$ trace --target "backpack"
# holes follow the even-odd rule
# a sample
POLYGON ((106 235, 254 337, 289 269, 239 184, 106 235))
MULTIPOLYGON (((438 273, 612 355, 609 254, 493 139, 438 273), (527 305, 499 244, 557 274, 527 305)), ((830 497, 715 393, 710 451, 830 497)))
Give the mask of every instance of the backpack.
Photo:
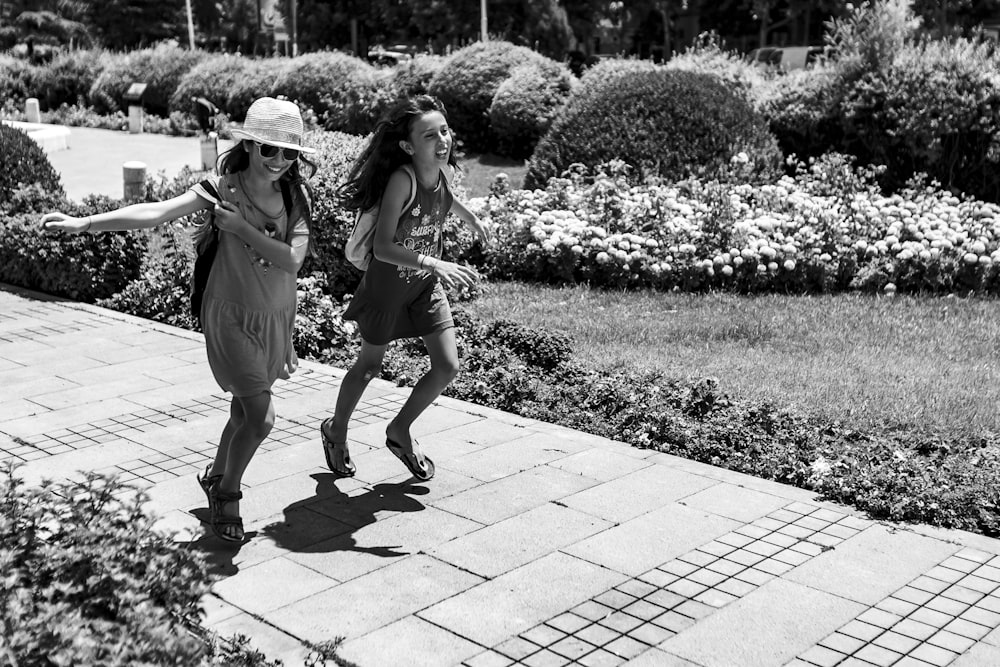
MULTIPOLYGON (((378 204, 365 211, 358 211, 353 228, 345 244, 344 253, 348 261, 361 271, 365 271, 368 267, 373 256, 373 248, 374 238, 380 206, 378 204)), ((412 203, 416 195, 416 177, 411 165, 407 164, 402 166, 410 178, 410 192, 407 201, 402 210, 405 211, 412 203)))
MULTIPOLYGON (((191 313, 197 323, 201 325, 201 308, 204 294, 215 257, 217 253, 219 240, 219 230, 215 223, 214 211, 201 229, 196 232, 195 245, 196 257, 191 279, 191 313)), ((280 184, 286 215, 290 218, 292 203, 291 193, 288 184, 282 180, 280 184)), ((206 179, 198 183, 216 202, 221 200, 218 191, 211 181, 206 179)))

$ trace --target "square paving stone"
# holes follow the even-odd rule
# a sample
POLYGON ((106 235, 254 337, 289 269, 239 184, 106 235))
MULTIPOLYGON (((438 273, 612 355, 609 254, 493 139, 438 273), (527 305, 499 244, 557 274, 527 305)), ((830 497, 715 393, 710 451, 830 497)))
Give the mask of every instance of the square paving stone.
POLYGON ((486 646, 491 646, 568 610, 584 615, 573 607, 626 579, 621 574, 562 553, 550 554, 491 580, 458 593, 449 593, 449 597, 420 611, 418 616, 486 646))
MULTIPOLYGON (((652 465, 611 481, 590 488, 570 496, 563 500, 569 507, 618 523, 625 522, 668 505, 678 499, 718 483, 705 477, 671 469, 662 465, 652 465)), ((689 516, 699 516, 705 513, 692 511, 689 516)))
POLYGON ((595 485, 596 481, 584 477, 548 467, 539 467, 479 485, 462 492, 431 502, 433 506, 488 525, 510 518, 595 485))
MULTIPOLYGON (((361 636, 443 600, 448 601, 477 588, 482 579, 424 555, 414 555, 321 592, 313 596, 285 606, 268 614, 268 621, 294 635, 315 642, 326 640, 340 634, 348 640, 361 636), (378 603, 372 604, 374 594, 378 603)), ((491 646, 516 633, 506 632, 494 641, 479 643, 491 646)), ((437 626, 455 630, 451 625, 438 623, 437 626)), ((494 600, 494 607, 504 608, 499 600, 494 600)), ((463 632, 455 633, 467 637, 463 632)))
POLYGON ((852 539, 785 574, 784 578, 868 605, 873 605, 894 592, 953 553, 956 547, 941 541, 923 537, 906 531, 891 532, 881 526, 873 526, 852 539))
POLYGON ((337 651, 338 655, 347 660, 370 667, 397 667, 401 665, 416 667, 437 667, 443 664, 456 665, 481 653, 483 648, 452 633, 414 617, 410 616, 378 629, 361 637, 345 642, 337 651))
POLYGON ((782 666, 815 644, 863 610, 862 606, 823 592, 782 580, 775 580, 751 594, 716 611, 685 631, 663 642, 659 648, 699 664, 728 665, 753 665, 757 667, 782 666), (720 637, 740 637, 741 641, 725 642, 716 641, 720 637))
POLYGON ((444 561, 484 577, 493 578, 559 549, 579 542, 608 528, 611 523, 572 509, 549 503, 480 529, 455 538, 431 549, 430 553, 444 561))
MULTIPOLYGON (((589 561, 632 576, 636 576, 648 571, 657 565, 693 550, 696 546, 732 529, 735 523, 730 520, 696 511, 677 504, 672 504, 650 512, 567 547, 562 551, 589 561)), ((571 508, 579 506, 566 501, 571 508)), ((634 474, 643 474, 644 470, 634 474)))

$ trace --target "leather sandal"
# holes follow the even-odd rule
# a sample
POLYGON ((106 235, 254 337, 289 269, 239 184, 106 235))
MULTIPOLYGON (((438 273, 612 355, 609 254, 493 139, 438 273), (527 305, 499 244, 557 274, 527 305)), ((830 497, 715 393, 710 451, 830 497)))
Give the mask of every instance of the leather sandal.
POLYGON ((212 507, 212 486, 224 476, 221 474, 209 475, 213 465, 209 463, 203 473, 195 476, 206 497, 210 510, 212 507))
POLYGON ((421 466, 418 458, 412 451, 406 452, 401 444, 395 441, 391 438, 387 437, 386 444, 391 453, 395 455, 408 469, 414 477, 421 481, 427 481, 434 477, 435 471, 435 467, 433 462, 428 456, 424 455, 424 466, 421 466))
POLYGON ((223 508, 225 504, 242 499, 243 495, 242 491, 228 492, 219 490, 217 481, 212 487, 211 494, 212 500, 211 504, 212 510, 212 529, 216 536, 226 541, 233 542, 241 542, 245 539, 242 517, 223 514, 223 508), (236 526, 238 530, 237 536, 230 535, 222 529, 227 526, 236 526))
POLYGON ((347 478, 354 477, 356 470, 356 466, 350 458, 349 454, 345 452, 342 458, 344 469, 338 468, 335 463, 335 459, 337 451, 340 446, 346 445, 346 441, 339 443, 335 442, 327 436, 326 426, 333 420, 330 417, 322 422, 320 428, 326 463, 331 472, 338 477, 343 478, 347 478))

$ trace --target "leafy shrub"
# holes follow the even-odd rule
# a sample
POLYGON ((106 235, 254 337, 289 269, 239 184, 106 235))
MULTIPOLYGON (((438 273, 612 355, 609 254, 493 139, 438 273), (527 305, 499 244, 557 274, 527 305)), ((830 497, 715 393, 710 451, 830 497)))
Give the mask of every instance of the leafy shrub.
POLYGON ((355 356, 359 348, 355 324, 342 318, 344 307, 330 296, 330 290, 322 273, 298 278, 296 322, 292 341, 299 357, 323 361, 329 359, 332 352, 336 350, 337 360, 346 360, 355 356))
POLYGON ((946 187, 991 201, 1000 201, 1000 82, 994 74, 1000 62, 990 46, 960 39, 952 42, 926 41, 903 48, 887 66, 866 73, 856 80, 842 102, 844 121, 853 140, 852 152, 869 163, 886 165, 884 184, 892 190, 900 188, 917 172, 925 173, 946 187))
POLYGON ((530 49, 501 41, 478 42, 453 53, 442 68, 435 74, 430 83, 429 92, 444 103, 448 111, 449 121, 459 138, 469 150, 486 152, 492 150, 495 144, 495 136, 491 131, 489 123, 489 110, 497 91, 515 67, 531 63, 553 62, 530 49))
POLYGON ((4 156, 4 167, 0 172, 0 202, 5 202, 11 197, 12 193, 22 185, 38 184, 43 189, 54 194, 63 195, 64 191, 58 174, 52 166, 44 150, 22 130, 6 125, 0 124, 0 151, 4 156))
POLYGON ((229 54, 209 54, 181 77, 176 88, 170 98, 169 104, 171 109, 189 112, 193 110, 192 98, 204 97, 235 119, 242 120, 249 105, 254 99, 269 94, 270 85, 262 83, 245 107, 240 104, 233 104, 233 96, 238 84, 242 90, 252 87, 249 82, 260 77, 254 76, 254 71, 260 69, 260 61, 229 54))
POLYGON ((293 67, 294 59, 272 59, 259 60, 246 60, 243 69, 230 88, 228 98, 224 108, 234 121, 243 121, 250 106, 258 98, 271 95, 276 80, 282 77, 284 71, 293 67))
POLYGON ((86 50, 62 51, 46 66, 37 68, 33 83, 34 90, 33 95, 39 98, 41 109, 46 110, 56 109, 64 104, 72 105, 86 99, 93 84, 113 56, 102 50, 86 50))
POLYGON ((725 85, 745 99, 754 109, 759 109, 772 81, 784 78, 750 63, 740 53, 723 49, 717 37, 710 33, 701 36, 693 45, 671 58, 664 66, 668 69, 690 71, 713 75, 725 85))
POLYGON ((146 232, 150 251, 146 253, 144 263, 139 275, 111 297, 97 301, 99 306, 187 329, 197 329, 197 323, 191 314, 190 289, 194 258, 193 247, 188 229, 182 223, 173 223, 146 232))
POLYGON ((21 665, 145 664, 152 665, 195 664, 205 655, 205 646, 186 629, 200 622, 200 598, 208 589, 205 563, 192 552, 153 530, 153 520, 141 510, 145 499, 141 492, 130 493, 113 480, 88 473, 84 482, 55 484, 48 481, 37 488, 26 487, 8 464, 0 477, 0 549, 4 554, 4 576, 0 584, 0 603, 4 620, 1 631, 5 650, 21 665))
POLYGON ((318 172, 309 181, 313 191, 312 207, 313 219, 311 230, 311 242, 314 253, 306 261, 300 273, 303 277, 314 272, 323 272, 327 277, 326 289, 338 298, 346 293, 353 293, 360 280, 360 274, 344 257, 343 248, 354 222, 354 214, 344 209, 336 193, 337 188, 345 182, 352 163, 362 151, 367 139, 345 133, 316 131, 308 133, 306 139, 307 143, 318 150, 311 158, 319 167, 318 172))
POLYGON ((370 112, 373 118, 378 119, 399 100, 404 98, 427 93, 432 79, 442 68, 446 61, 445 57, 431 54, 419 54, 412 59, 402 62, 387 71, 387 75, 378 79, 378 85, 376 93, 372 100, 370 112))
POLYGON ((27 60, 4 54, 0 54, 0 99, 11 101, 23 109, 24 102, 27 98, 35 96, 34 80, 38 69, 27 60))
POLYGON ((375 93, 376 69, 357 57, 338 52, 318 52, 303 55, 293 59, 288 67, 279 71, 271 89, 271 95, 283 95, 313 109, 328 130, 360 134, 370 132, 374 125, 370 101, 375 93))
MULTIPOLYGON (((0 218, 0 281, 89 303, 113 295, 138 276, 147 247, 145 237, 136 232, 69 235, 43 232, 39 226, 37 213, 0 218)), ((117 208, 121 202, 104 197, 90 197, 82 204, 65 203, 63 210, 72 215, 82 216, 117 208)))
POLYGON ((89 101, 98 112, 107 113, 126 109, 127 105, 123 97, 130 85, 137 82, 143 82, 148 84, 143 97, 143 108, 150 113, 165 117, 170 113, 170 99, 184 75, 204 56, 199 52, 167 44, 161 44, 155 47, 135 51, 118 56, 113 56, 90 88, 89 101))
POLYGON ((803 159, 820 156, 843 147, 845 143, 839 103, 843 96, 842 86, 843 80, 835 68, 828 66, 819 66, 809 69, 795 70, 775 79, 767 88, 767 93, 761 103, 761 113, 765 116, 783 154, 803 159))
POLYGON ((509 77, 499 86, 489 109, 490 130, 496 136, 496 150, 498 154, 518 158, 526 158, 530 156, 539 140, 549 128, 572 89, 575 79, 565 66, 552 62, 535 62, 514 68, 509 77))
POLYGON ((722 171, 736 152, 746 152, 752 166, 746 175, 755 177, 772 174, 780 160, 777 144, 761 118, 744 99, 729 90, 713 76, 689 71, 667 69, 645 62, 610 61, 600 63, 586 73, 559 116, 537 146, 525 178, 525 188, 537 188, 575 163, 593 166, 619 158, 638 169, 641 176, 649 175, 678 180, 694 175, 710 177, 722 171))

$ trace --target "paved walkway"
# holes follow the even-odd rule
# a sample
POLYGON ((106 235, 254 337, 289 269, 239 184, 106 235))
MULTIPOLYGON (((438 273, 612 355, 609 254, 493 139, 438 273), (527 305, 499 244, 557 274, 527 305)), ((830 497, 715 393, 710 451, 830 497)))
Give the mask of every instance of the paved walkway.
MULTIPOLYGON (((186 166, 196 169, 200 168, 201 160, 200 140, 196 137, 177 137, 145 133, 133 135, 126 132, 77 127, 70 127, 67 150, 53 150, 47 153, 51 163, 60 174, 65 191, 71 200, 79 201, 89 194, 102 194, 119 198, 124 195, 123 176, 123 163, 130 161, 139 161, 147 164, 147 174, 156 177, 162 174, 171 179, 186 166)), ((232 141, 220 140, 218 149, 221 153, 231 145, 232 141)))
POLYGON ((349 435, 358 470, 355 479, 337 480, 325 468, 316 426, 329 414, 343 371, 307 362, 293 378, 276 386, 277 424, 245 476, 243 512, 251 539, 238 549, 204 533, 205 502, 194 475, 209 461, 229 403, 210 378, 200 335, 101 309, 2 287, 0 294, 0 460, 21 460, 26 479, 76 477, 81 469, 112 472, 149 489, 161 527, 209 554, 218 581, 205 601, 208 625, 225 634, 243 633, 271 657, 300 665, 306 653, 303 642, 345 637, 342 655, 362 666, 636 665, 653 666, 999 665, 1000 657, 1000 542, 969 533, 875 523, 846 508, 818 501, 808 492, 449 399, 440 399, 418 423, 417 435, 438 466, 435 480, 417 484, 383 445, 385 424, 404 399, 407 390, 376 381, 358 409, 349 435))
MULTIPOLYGON (((375 381, 356 412, 350 434, 358 476, 340 481, 325 469, 316 426, 329 415, 343 371, 308 362, 275 389, 278 423, 247 471, 242 508, 251 539, 238 550, 204 533, 205 502, 194 476, 210 460, 229 405, 207 371, 201 335, 120 314, 0 286, 0 460, 21 460, 26 479, 75 477, 83 469, 112 472, 149 490, 162 527, 207 553, 219 578, 205 602, 208 625, 225 634, 244 633, 269 656, 297 666, 306 653, 303 643, 345 637, 342 655, 363 667, 406 666, 608 665, 721 667, 863 665, 1000 666, 1000 541, 962 532, 875 523, 842 506, 819 502, 808 492, 442 397, 418 423, 416 433, 439 470, 430 483, 415 483, 383 445, 385 425, 406 397, 406 390, 375 381)), ((121 196, 121 162, 138 159, 170 176, 200 159, 197 140, 71 128, 70 149, 49 154, 72 199, 94 192, 121 196)))

